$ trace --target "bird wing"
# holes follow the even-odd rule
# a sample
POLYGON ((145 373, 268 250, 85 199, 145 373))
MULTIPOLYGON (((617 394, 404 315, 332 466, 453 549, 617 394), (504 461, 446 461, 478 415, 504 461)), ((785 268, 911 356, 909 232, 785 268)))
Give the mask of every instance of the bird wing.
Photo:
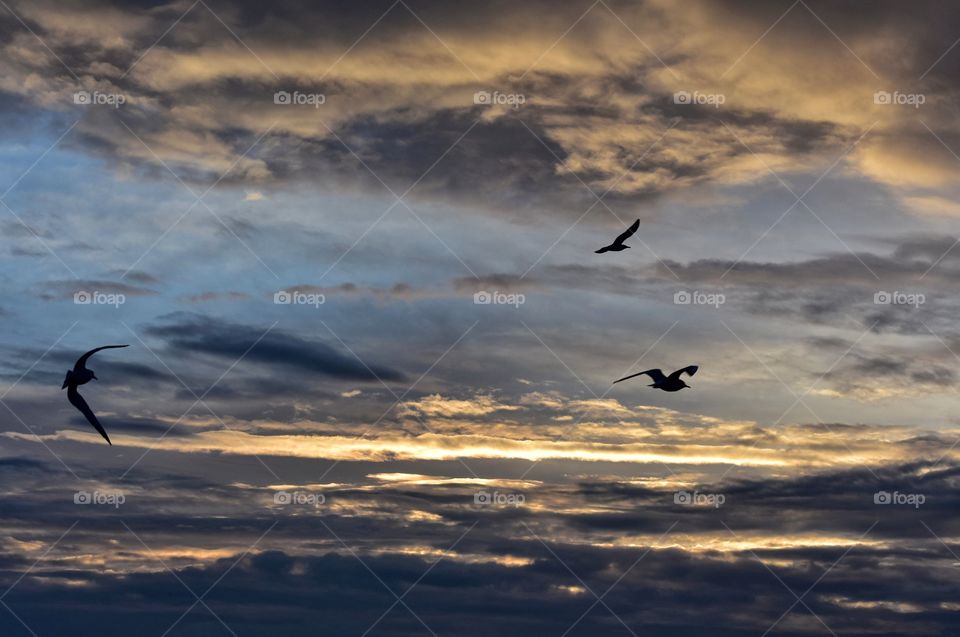
POLYGON ((88 421, 104 438, 112 447, 112 444, 106 432, 82 396, 80 395, 75 386, 71 385, 68 390, 68 400, 74 406, 85 416, 88 421))
POLYGON ((678 380, 683 373, 687 373, 691 378, 699 369, 697 365, 692 365, 673 372, 670 376, 671 379, 678 380))
POLYGON ((655 383, 659 383, 666 379, 666 378, 660 369, 651 369, 630 375, 614 381, 614 384, 634 377, 646 374, 650 376, 655 383))
POLYGON ((640 220, 638 219, 614 240, 614 245, 619 245, 631 237, 638 229, 640 224, 640 220))
POLYGON ((82 355, 75 363, 74 370, 79 370, 84 368, 86 363, 90 356, 101 350, 111 348, 121 348, 128 347, 128 345, 108 345, 106 346, 102 346, 91 350, 82 355))

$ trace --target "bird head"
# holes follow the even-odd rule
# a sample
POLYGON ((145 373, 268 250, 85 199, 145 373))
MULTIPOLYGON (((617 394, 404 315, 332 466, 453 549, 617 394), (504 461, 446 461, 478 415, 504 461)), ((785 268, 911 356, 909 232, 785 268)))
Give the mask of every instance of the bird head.
POLYGON ((681 384, 681 389, 684 388, 689 388, 690 386, 685 383, 685 382, 681 380, 680 382, 681 384))
POLYGON ((98 380, 96 374, 91 371, 91 375, 92 379, 97 380, 98 380))

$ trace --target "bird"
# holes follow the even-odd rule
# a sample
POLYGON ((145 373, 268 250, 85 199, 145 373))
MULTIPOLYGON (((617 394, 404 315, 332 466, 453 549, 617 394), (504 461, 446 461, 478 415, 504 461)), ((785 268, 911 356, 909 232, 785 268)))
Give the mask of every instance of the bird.
POLYGON ((675 392, 690 386, 685 383, 680 377, 684 372, 692 377, 699 369, 697 365, 692 365, 673 372, 669 376, 665 376, 660 369, 651 369, 624 377, 614 381, 614 384, 640 375, 647 374, 654 382, 648 386, 670 392, 675 392))
POLYGON ((68 401, 81 412, 92 426, 96 429, 112 447, 112 443, 106 432, 91 409, 77 390, 77 386, 85 384, 91 380, 98 380, 94 372, 85 366, 87 359, 100 350, 111 348, 121 348, 128 347, 128 345, 109 345, 96 348, 85 353, 76 362, 73 369, 67 371, 61 389, 67 388, 68 401))
POLYGON ((639 228, 640 220, 638 219, 632 224, 626 230, 616 238, 613 243, 594 252, 598 254, 610 251, 621 251, 629 248, 632 246, 624 245, 624 241, 630 238, 639 228))

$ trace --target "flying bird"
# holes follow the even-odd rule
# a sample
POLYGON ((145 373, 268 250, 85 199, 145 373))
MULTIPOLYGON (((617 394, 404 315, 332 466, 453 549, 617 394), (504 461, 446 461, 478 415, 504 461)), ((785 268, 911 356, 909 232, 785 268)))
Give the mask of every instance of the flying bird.
POLYGON ((629 248, 632 246, 624 245, 624 241, 630 238, 639 228, 640 220, 638 219, 613 241, 613 243, 600 249, 595 251, 595 253, 604 253, 610 251, 621 251, 629 248))
POLYGON ((652 369, 630 375, 613 382, 616 383, 645 374, 649 376, 654 382, 648 386, 670 392, 675 392, 690 386, 681 379, 681 375, 685 373, 692 377, 698 370, 698 366, 692 365, 673 372, 673 373, 666 377, 660 369, 652 369))
POLYGON ((104 438, 112 447, 112 443, 106 432, 82 396, 77 392, 77 387, 97 378, 94 372, 85 367, 87 359, 100 350, 111 348, 121 348, 128 347, 128 345, 108 345, 93 349, 85 353, 76 361, 73 370, 68 370, 61 389, 67 388, 68 401, 81 412, 89 422, 104 438))

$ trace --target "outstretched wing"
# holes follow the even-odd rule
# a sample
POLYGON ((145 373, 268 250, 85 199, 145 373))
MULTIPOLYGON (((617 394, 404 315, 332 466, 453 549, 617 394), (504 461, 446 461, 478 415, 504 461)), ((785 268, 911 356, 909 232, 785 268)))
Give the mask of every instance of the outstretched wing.
POLYGON ((68 400, 74 406, 85 416, 88 421, 104 438, 112 447, 112 444, 106 432, 89 406, 73 385, 68 388, 68 400))
POLYGON ((614 384, 622 381, 642 375, 647 374, 655 383, 659 383, 666 379, 666 378, 660 369, 652 369, 630 375, 614 381, 614 384))
POLYGON ((128 345, 108 345, 106 346, 102 346, 89 351, 82 355, 77 361, 74 368, 75 370, 84 369, 86 362, 90 356, 101 350, 111 348, 122 348, 130 346, 128 345))
POLYGON ((670 375, 670 378, 675 380, 679 379, 682 374, 685 373, 692 377, 699 369, 697 365, 693 365, 680 369, 674 372, 670 375))
POLYGON ((640 224, 640 220, 638 219, 614 240, 614 245, 621 245, 625 241, 631 237, 638 229, 640 224))

